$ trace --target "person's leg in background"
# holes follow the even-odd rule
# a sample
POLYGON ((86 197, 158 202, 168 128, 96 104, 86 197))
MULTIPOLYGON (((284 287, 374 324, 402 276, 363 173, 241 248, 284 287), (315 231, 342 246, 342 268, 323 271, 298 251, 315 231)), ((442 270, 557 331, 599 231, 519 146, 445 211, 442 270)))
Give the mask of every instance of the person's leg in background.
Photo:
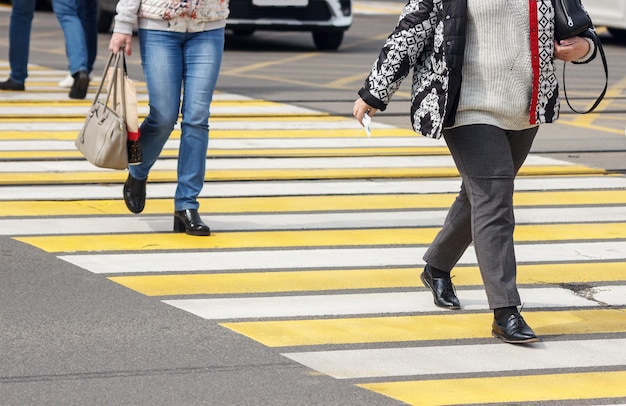
POLYGON ((9 36, 9 61, 11 70, 9 79, 0 83, 0 90, 10 90, 21 91, 25 89, 25 81, 28 75, 27 67, 28 65, 30 42, 32 22, 34 16, 35 0, 13 0, 10 19, 9 36))
POLYGON ((66 53, 68 59, 69 69, 74 81, 69 93, 69 97, 75 99, 85 99, 89 84, 89 79, 88 52, 86 39, 82 24, 78 14, 78 4, 76 0, 52 0, 53 10, 60 24, 64 34, 66 53))
POLYGON ((78 14, 83 29, 87 52, 87 65, 88 73, 91 75, 97 55, 98 42, 97 21, 97 1, 91 0, 77 0, 78 14))

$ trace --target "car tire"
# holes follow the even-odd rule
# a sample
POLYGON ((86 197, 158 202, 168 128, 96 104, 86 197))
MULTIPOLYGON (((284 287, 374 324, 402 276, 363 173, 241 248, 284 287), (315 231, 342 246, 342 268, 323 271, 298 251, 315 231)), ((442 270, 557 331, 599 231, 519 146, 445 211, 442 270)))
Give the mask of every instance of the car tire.
POLYGON ((233 29, 232 31, 235 36, 244 37, 253 35, 255 31, 251 29, 233 29))
POLYGON ((624 29, 610 28, 609 26, 608 30, 610 34, 618 40, 622 42, 626 42, 626 30, 624 29))
POLYGON ((115 16, 116 14, 105 11, 99 9, 97 16, 97 29, 98 33, 109 33, 115 16))
POLYGON ((344 31, 325 32, 313 32, 312 34, 313 40, 315 45, 318 50, 337 50, 340 46, 342 42, 344 34, 344 31))

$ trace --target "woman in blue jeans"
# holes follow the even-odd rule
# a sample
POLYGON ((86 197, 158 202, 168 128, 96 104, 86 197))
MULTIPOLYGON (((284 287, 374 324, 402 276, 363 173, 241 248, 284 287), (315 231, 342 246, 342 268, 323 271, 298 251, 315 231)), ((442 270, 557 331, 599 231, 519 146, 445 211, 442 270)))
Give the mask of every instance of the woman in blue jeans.
POLYGON ((144 210, 146 195, 146 185, 150 170, 159 156, 181 113, 182 119, 177 174, 177 186, 174 199, 174 231, 200 236, 210 236, 210 228, 203 222, 198 213, 199 204, 197 198, 204 184, 208 138, 210 107, 220 68, 223 53, 225 20, 228 14, 228 2, 221 0, 120 0, 117 6, 114 31, 109 46, 110 51, 117 52, 122 48, 130 56, 133 27, 137 24, 142 62, 149 98, 150 112, 140 127, 143 150, 143 163, 129 167, 129 175, 124 185, 123 196, 128 209, 137 214, 144 210))

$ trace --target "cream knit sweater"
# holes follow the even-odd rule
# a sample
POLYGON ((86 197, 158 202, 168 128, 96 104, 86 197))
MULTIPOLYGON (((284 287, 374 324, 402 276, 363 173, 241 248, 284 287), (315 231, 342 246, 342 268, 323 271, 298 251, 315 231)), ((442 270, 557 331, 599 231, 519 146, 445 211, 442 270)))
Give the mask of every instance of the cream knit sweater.
POLYGON ((506 130, 519 130, 532 127, 529 121, 529 112, 531 95, 532 77, 529 31, 529 3, 525 0, 468 0, 468 14, 465 55, 462 71, 463 78, 459 103, 454 126, 474 124, 490 124, 506 130))

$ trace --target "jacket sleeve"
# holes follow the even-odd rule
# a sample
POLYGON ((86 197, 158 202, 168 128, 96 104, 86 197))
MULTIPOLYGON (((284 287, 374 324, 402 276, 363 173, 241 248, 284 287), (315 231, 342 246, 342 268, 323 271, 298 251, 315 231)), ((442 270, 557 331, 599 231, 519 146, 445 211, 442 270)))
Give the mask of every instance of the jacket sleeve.
POLYGON ((142 0, 119 0, 116 7, 116 14, 114 28, 114 32, 126 34, 132 34, 137 22, 139 8, 142 0))
POLYGON ((369 105, 384 112, 392 97, 408 74, 411 68, 415 66, 423 50, 432 39, 437 18, 433 0, 410 0, 401 13, 398 24, 386 41, 363 86, 357 94, 369 105))

